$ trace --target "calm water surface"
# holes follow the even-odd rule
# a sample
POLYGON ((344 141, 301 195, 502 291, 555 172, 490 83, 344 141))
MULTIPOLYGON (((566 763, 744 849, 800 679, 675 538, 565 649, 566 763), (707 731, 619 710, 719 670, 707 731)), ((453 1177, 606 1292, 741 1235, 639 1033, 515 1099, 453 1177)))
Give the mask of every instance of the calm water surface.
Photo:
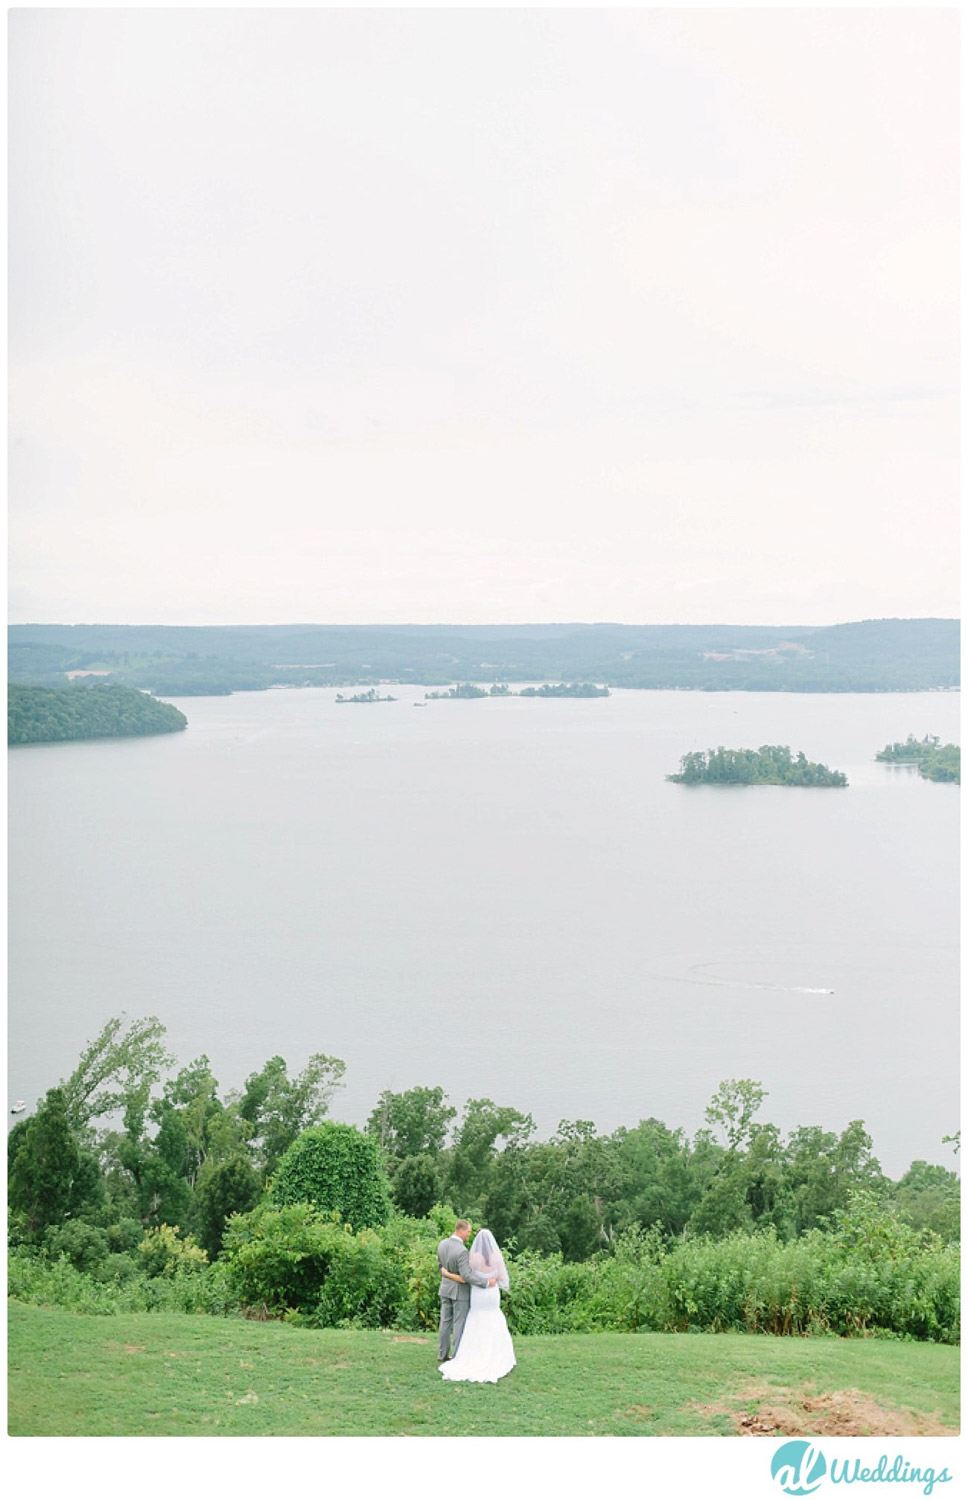
POLYGON ((898 1175, 914 1157, 955 1164, 940 1137, 958 1127, 958 790, 872 761, 876 749, 911 732, 958 740, 958 694, 812 695, 619 691, 607 700, 416 702, 424 690, 408 687, 391 704, 337 706, 333 688, 180 700, 191 724, 184 735, 20 748, 10 753, 10 1090, 29 1104, 73 1068, 81 1048, 114 1013, 160 1016, 180 1064, 205 1051, 225 1089, 279 1053, 297 1070, 315 1050, 344 1058, 348 1077, 333 1114, 361 1124, 382 1089, 441 1084, 455 1103, 482 1096, 532 1112, 543 1136, 563 1118, 590 1118, 603 1130, 651 1116, 694 1131, 720 1079, 753 1076, 770 1091, 763 1114, 783 1128, 865 1119, 884 1169, 898 1175), (687 749, 783 743, 848 773, 849 789, 685 788, 664 781, 687 749))

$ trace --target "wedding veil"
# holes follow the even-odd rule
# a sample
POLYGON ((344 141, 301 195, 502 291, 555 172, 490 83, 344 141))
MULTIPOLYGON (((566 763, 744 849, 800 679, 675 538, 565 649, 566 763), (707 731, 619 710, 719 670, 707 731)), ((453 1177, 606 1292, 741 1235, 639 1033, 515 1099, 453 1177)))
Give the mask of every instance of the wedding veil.
POLYGON ((480 1230, 475 1237, 469 1256, 470 1266, 488 1277, 496 1277, 498 1286, 506 1290, 509 1286, 508 1274, 503 1256, 492 1233, 486 1228, 480 1230))

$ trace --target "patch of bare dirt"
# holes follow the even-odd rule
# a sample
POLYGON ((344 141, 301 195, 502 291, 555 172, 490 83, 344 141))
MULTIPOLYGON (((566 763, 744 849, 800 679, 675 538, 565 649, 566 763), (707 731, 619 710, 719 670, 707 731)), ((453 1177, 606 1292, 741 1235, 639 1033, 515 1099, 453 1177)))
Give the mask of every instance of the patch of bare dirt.
POLYGON ((391 1342, 398 1343, 410 1343, 426 1345, 431 1341, 427 1338, 418 1337, 412 1336, 394 1336, 391 1342))
POLYGON ((735 1404, 711 1403, 703 1405, 692 1403, 693 1409, 705 1415, 729 1415, 735 1418, 737 1434, 749 1436, 944 1436, 957 1435, 957 1429, 942 1425, 937 1414, 921 1414, 892 1407, 857 1389, 823 1393, 774 1387, 766 1389, 751 1389, 738 1393, 735 1404))

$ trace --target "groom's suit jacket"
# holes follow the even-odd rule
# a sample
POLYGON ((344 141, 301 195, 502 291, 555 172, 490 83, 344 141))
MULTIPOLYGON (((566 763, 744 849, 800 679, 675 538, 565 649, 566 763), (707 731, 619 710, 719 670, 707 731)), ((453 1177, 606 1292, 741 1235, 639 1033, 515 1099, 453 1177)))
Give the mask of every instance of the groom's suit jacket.
POLYGON ((438 1262, 442 1269, 462 1276, 466 1284, 459 1283, 442 1276, 439 1297, 443 1300, 470 1301, 470 1285, 487 1286, 488 1278, 470 1267, 468 1251, 462 1241, 455 1235, 440 1242, 437 1250, 438 1262))

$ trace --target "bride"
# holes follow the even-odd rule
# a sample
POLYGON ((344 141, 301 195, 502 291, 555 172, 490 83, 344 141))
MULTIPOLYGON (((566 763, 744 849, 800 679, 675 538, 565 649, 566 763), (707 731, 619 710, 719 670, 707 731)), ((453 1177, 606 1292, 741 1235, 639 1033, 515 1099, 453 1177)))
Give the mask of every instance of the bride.
MULTIPOLYGON (((471 1286, 469 1311, 455 1357, 438 1367, 445 1380, 495 1383, 510 1371, 516 1362, 512 1341, 500 1304, 500 1290, 509 1288, 508 1274, 502 1254, 490 1230, 481 1229, 475 1237, 469 1256, 470 1266, 496 1283, 488 1286, 471 1286)), ((441 1274, 462 1283, 464 1278, 445 1270, 441 1274)))

